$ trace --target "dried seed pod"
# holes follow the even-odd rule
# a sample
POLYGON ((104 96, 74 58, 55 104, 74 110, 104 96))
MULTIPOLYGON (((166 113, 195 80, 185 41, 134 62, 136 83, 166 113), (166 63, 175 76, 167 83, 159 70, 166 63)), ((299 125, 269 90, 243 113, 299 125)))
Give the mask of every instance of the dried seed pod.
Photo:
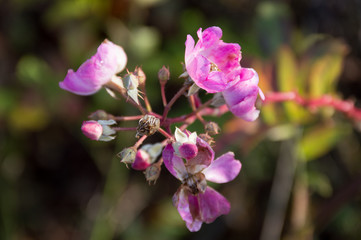
POLYGON ((144 171, 145 177, 149 184, 149 186, 152 182, 154 185, 159 177, 161 170, 161 161, 158 161, 158 162, 151 165, 144 171))
POLYGON ((217 123, 213 122, 209 122, 205 125, 205 129, 206 133, 208 133, 210 135, 215 135, 219 133, 221 129, 220 128, 217 123))
POLYGON ((155 133, 159 129, 160 125, 160 120, 156 117, 152 115, 145 115, 144 117, 139 120, 139 123, 137 129, 136 137, 138 138, 145 135, 149 136, 155 133))

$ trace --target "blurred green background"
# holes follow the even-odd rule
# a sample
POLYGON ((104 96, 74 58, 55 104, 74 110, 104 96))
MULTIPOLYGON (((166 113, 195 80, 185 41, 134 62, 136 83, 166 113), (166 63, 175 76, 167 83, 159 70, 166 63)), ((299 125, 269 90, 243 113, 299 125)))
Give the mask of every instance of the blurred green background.
MULTIPOLYGON (((131 72, 136 66, 141 66, 147 75, 148 95, 155 111, 161 113, 162 109, 157 73, 163 65, 170 66, 171 78, 167 86, 167 94, 170 98, 183 83, 177 78, 181 73, 186 35, 191 34, 195 39, 197 29, 216 25, 223 29, 223 41, 240 43, 243 53, 242 66, 255 68, 260 76, 260 85, 263 91, 297 91, 306 98, 314 98, 326 94, 355 101, 356 106, 361 106, 361 2, 357 0, 296 0, 290 1, 206 0, 0 0, 0 239, 43 240, 80 239, 200 239, 359 239, 361 235, 361 124, 329 108, 324 108, 313 112, 294 103, 261 105, 261 119, 254 123, 247 123, 228 114, 221 118, 205 118, 219 122, 223 129, 222 134, 216 137, 216 156, 232 150, 243 164, 241 174, 232 182, 215 187, 228 198, 232 205, 231 213, 203 226, 199 233, 189 233, 170 200, 180 183, 164 169, 156 185, 148 186, 142 173, 127 169, 115 155, 136 141, 133 132, 122 133, 120 137, 111 143, 93 142, 81 134, 80 125, 91 112, 102 109, 115 115, 129 115, 138 114, 136 110, 123 102, 114 100, 103 90, 92 96, 82 97, 67 92, 57 87, 69 68, 77 69, 79 65, 95 53, 99 44, 106 38, 124 47, 129 59, 127 67, 131 72)), ((178 101, 169 115, 176 116, 191 110, 183 101, 178 101)), ((203 129, 198 122, 189 129, 201 133, 203 129)), ((155 135, 148 142, 162 141, 161 136, 155 135)), ((135 121, 120 126, 136 126, 135 121)))

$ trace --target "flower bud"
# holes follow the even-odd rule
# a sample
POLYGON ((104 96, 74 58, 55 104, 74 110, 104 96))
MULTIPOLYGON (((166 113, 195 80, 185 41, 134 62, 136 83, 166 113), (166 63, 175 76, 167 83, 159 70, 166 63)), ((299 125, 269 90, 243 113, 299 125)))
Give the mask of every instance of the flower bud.
POLYGON ((217 123, 213 122, 208 122, 205 126, 205 131, 210 135, 215 135, 219 133, 220 132, 220 128, 217 123))
POLYGON ((177 155, 188 160, 189 160, 195 157, 198 153, 198 148, 196 144, 197 140, 197 136, 196 132, 190 133, 192 134, 182 132, 179 128, 176 128, 175 134, 174 135, 176 140, 172 145, 177 155))
POLYGON ((184 143, 180 146, 179 146, 178 150, 181 156, 182 157, 188 160, 189 160, 195 157, 198 153, 198 146, 197 148, 196 144, 188 143, 184 143))
POLYGON ((81 129, 84 135, 93 140, 100 141, 109 141, 114 139, 115 137, 110 135, 112 135, 116 133, 117 132, 109 127, 109 126, 117 123, 113 120, 99 120, 97 121, 91 120, 87 121, 84 121, 82 125, 81 129))
POLYGON ((161 164, 158 164, 161 162, 156 162, 158 163, 154 163, 148 167, 146 169, 144 173, 145 175, 145 177, 149 184, 151 184, 152 181, 154 185, 159 177, 161 170, 161 164))
POLYGON ((157 144, 146 144, 141 147, 136 153, 135 160, 132 164, 132 168, 136 170, 144 170, 148 167, 153 163, 154 163, 162 151, 163 147, 163 144, 159 143, 155 143, 157 144))
POLYGON ((146 77, 145 73, 144 72, 141 67, 136 67, 133 73, 137 76, 139 85, 142 89, 143 88, 145 87, 146 77))
POLYGON ((109 114, 107 113, 103 110, 98 110, 94 112, 89 115, 88 117, 93 120, 108 120, 109 118, 109 114))
POLYGON ((127 165, 128 164, 133 164, 135 160, 136 154, 135 149, 131 147, 130 148, 126 148, 122 150, 122 151, 117 154, 118 157, 121 158, 121 162, 127 165))
POLYGON ((84 135, 92 140, 96 140, 97 141, 101 137, 103 130, 102 126, 96 121, 92 120, 88 121, 84 121, 82 125, 81 129, 84 135))
POLYGON ((135 157, 135 159, 132 165, 131 165, 133 169, 138 170, 144 170, 148 167, 149 167, 151 163, 149 162, 151 161, 150 157, 148 153, 142 149, 139 149, 136 154, 135 157))
POLYGON ((170 74, 169 69, 164 66, 159 70, 158 74, 158 78, 161 85, 165 85, 169 79, 170 78, 170 74))
POLYGON ((155 133, 159 129, 160 125, 160 120, 156 117, 152 115, 145 115, 144 117, 139 120, 139 124, 138 124, 136 136, 137 138, 145 135, 149 136, 155 133))

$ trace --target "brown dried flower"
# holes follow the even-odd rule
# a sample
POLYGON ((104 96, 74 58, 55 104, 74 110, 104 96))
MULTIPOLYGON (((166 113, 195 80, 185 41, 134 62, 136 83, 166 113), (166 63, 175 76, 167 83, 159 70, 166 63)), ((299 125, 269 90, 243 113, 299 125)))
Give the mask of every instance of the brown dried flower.
POLYGON ((139 120, 139 123, 137 129, 136 137, 138 138, 145 135, 149 136, 155 133, 159 129, 160 125, 160 120, 156 117, 152 115, 145 115, 144 117, 139 120))

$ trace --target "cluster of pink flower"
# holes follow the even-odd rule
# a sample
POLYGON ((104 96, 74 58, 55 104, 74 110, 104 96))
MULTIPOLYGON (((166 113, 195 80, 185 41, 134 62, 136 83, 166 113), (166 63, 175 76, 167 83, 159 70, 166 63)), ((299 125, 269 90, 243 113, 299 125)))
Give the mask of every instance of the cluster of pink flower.
POLYGON ((211 223, 219 216, 230 212, 230 203, 219 193, 207 185, 207 180, 216 183, 224 183, 232 180, 240 173, 242 163, 234 158, 234 154, 230 152, 225 154, 214 160, 214 152, 211 147, 213 140, 212 136, 220 131, 217 123, 204 121, 203 116, 209 115, 218 116, 229 110, 235 115, 248 121, 254 121, 258 116, 260 111, 255 108, 255 104, 258 94, 263 99, 263 94, 258 87, 258 74, 251 68, 242 68, 240 64, 241 56, 240 45, 232 43, 225 43, 221 40, 222 32, 219 27, 211 27, 202 32, 201 28, 197 32, 199 39, 196 44, 191 36, 187 35, 185 54, 185 73, 180 76, 186 79, 183 86, 168 103, 164 91, 166 83, 169 79, 169 70, 164 67, 158 72, 164 107, 164 113, 160 115, 152 111, 150 103, 146 95, 145 83, 146 77, 142 69, 138 68, 122 77, 117 75, 126 67, 127 57, 123 49, 107 40, 100 45, 95 55, 80 66, 76 72, 70 69, 63 82, 59 84, 61 88, 79 95, 90 95, 105 87, 112 96, 119 94, 140 110, 141 115, 133 116, 114 116, 101 110, 97 111, 90 116, 91 120, 83 122, 82 130, 85 135, 94 140, 107 141, 114 139, 117 131, 135 130, 138 141, 132 146, 121 151, 118 155, 123 163, 130 164, 133 169, 144 171, 147 180, 155 182, 158 178, 163 163, 170 173, 183 183, 173 197, 173 202, 190 231, 198 231, 203 223, 211 223), (194 112, 179 117, 171 118, 167 116, 174 102, 185 93, 194 112), (205 133, 199 135, 195 132, 191 133, 185 129, 196 120, 202 121, 205 128, 205 133), (144 140, 156 132, 165 136, 165 141, 153 144, 143 144, 144 140), (133 128, 122 128, 114 126, 118 121, 139 120, 138 126, 133 128), (215 93, 213 99, 203 104, 197 93, 200 88, 210 93, 215 93), (175 123, 184 123, 172 134, 170 126, 175 123), (146 109, 137 98, 141 91, 146 109))

